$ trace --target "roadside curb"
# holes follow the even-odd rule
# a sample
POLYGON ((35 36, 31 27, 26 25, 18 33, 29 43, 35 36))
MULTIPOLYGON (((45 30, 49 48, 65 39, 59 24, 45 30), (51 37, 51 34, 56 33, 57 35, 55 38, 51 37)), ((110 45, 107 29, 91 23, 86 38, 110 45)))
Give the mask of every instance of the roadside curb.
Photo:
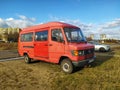
POLYGON ((0 62, 8 61, 19 60, 24 58, 22 57, 15 57, 17 58, 13 58, 5 59, 0 59, 0 62))

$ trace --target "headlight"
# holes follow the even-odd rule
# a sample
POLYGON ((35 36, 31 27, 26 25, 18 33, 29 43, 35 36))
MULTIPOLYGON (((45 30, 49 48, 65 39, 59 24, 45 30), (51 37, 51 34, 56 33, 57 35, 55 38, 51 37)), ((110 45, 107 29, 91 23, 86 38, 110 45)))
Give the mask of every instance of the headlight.
POLYGON ((71 53, 73 54, 71 55, 78 56, 84 55, 84 51, 82 50, 73 50, 71 53))

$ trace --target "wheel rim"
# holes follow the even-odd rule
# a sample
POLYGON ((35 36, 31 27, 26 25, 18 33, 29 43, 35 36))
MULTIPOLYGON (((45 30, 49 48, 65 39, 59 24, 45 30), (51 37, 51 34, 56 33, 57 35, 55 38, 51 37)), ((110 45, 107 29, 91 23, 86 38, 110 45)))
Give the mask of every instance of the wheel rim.
POLYGON ((29 57, 25 56, 25 62, 28 62, 28 58, 29 57))
POLYGON ((66 72, 69 72, 70 68, 69 64, 67 63, 66 62, 63 66, 63 70, 66 72))

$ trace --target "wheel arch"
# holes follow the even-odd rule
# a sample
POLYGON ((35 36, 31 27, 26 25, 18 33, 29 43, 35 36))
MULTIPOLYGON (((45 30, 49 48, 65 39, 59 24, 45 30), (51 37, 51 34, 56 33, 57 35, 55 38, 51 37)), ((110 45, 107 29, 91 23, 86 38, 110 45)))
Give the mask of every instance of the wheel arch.
POLYGON ((57 64, 61 64, 62 61, 67 58, 70 59, 68 56, 61 56, 59 60, 59 63, 57 64))
POLYGON ((101 47, 100 46, 99 51, 106 51, 105 47, 101 47))
POLYGON ((28 55, 29 56, 27 52, 25 52, 24 51, 23 56, 25 55, 28 55))

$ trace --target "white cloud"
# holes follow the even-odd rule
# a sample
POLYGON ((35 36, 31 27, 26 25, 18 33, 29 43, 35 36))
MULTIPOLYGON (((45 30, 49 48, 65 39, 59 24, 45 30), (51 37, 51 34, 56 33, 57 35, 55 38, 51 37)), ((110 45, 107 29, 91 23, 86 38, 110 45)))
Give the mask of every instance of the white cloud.
POLYGON ((4 21, 1 17, 0 20, 0 27, 4 27, 2 28, 8 27, 8 25, 5 20, 4 21))
POLYGON ((86 36, 90 36, 90 34, 94 34, 95 38, 99 39, 100 38, 100 34, 106 34, 107 36, 107 38, 115 38, 120 39, 120 18, 115 19, 109 22, 106 22, 102 24, 98 24, 94 23, 95 24, 91 23, 86 23, 82 22, 78 19, 74 20, 67 19, 56 17, 55 17, 51 15, 50 18, 52 20, 56 20, 54 21, 58 20, 56 21, 61 21, 75 25, 81 28, 85 35, 86 36))
POLYGON ((120 19, 116 19, 110 22, 107 22, 103 24, 98 24, 98 25, 90 23, 86 24, 82 22, 76 22, 76 24, 74 20, 73 19, 73 24, 79 26, 82 30, 86 36, 90 36, 90 34, 94 34, 95 38, 98 38, 96 39, 100 38, 100 34, 106 34, 107 38, 109 38, 120 39, 120 19))
MULTIPOLYGON (((73 20, 59 17, 57 17, 50 15, 52 16, 49 16, 51 21, 59 21, 75 25, 81 28, 86 37, 90 36, 90 34, 94 34, 96 39, 100 38, 100 34, 106 34, 108 38, 115 38, 120 39, 120 18, 115 19, 109 22, 107 22, 100 24, 90 23, 86 23, 82 22, 78 19, 73 20)), ((0 18, 0 27, 16 27, 23 28, 37 24, 41 24, 43 22, 36 23, 36 19, 32 17, 32 18, 27 17, 23 15, 18 15, 18 16, 17 20, 16 18, 9 17, 11 18, 4 19, 0 18)))
POLYGON ((19 17, 20 18, 24 20, 28 18, 27 17, 23 15, 18 15, 19 17))
POLYGON ((18 15, 18 19, 12 18, 11 17, 6 19, 2 19, 1 17, 0 22, 0 27, 11 27, 15 28, 16 27, 23 28, 34 25, 36 20, 35 18, 30 18, 23 15, 18 15))
POLYGON ((30 18, 23 15, 18 15, 20 19, 33 22, 37 20, 34 18, 30 18))
POLYGON ((106 22, 105 24, 102 24, 104 25, 100 28, 104 29, 108 29, 113 28, 120 27, 120 18, 116 19, 110 22, 106 22))
POLYGON ((94 26, 95 25, 91 23, 87 24, 82 22, 78 19, 73 20, 59 17, 54 16, 50 15, 50 20, 54 21, 58 21, 62 22, 60 21, 67 23, 80 27, 86 36, 87 36, 93 33, 92 27, 93 29, 94 26))
POLYGON ((6 21, 10 21, 15 19, 14 18, 7 18, 6 21))
POLYGON ((54 16, 50 15, 49 18, 50 16, 50 20, 54 21, 58 21, 68 23, 74 25, 75 25, 86 31, 86 30, 90 30, 93 26, 93 24, 91 23, 87 24, 82 22, 78 19, 73 20, 59 17, 54 16))
POLYGON ((102 24, 98 25, 97 30, 98 33, 101 34, 106 34, 108 38, 113 38, 120 39, 120 18, 116 19, 115 19, 109 22, 106 22, 102 24))

